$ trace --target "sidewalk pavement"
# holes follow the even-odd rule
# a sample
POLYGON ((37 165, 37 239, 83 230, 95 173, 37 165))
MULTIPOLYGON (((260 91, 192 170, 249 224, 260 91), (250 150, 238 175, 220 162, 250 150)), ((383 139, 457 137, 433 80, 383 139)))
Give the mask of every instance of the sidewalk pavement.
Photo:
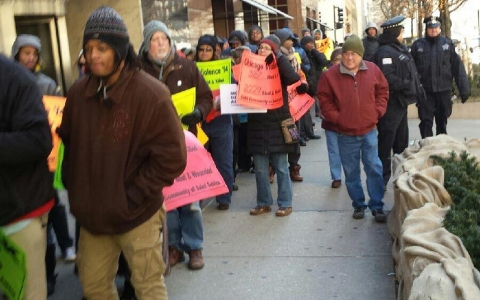
MULTIPOLYGON (((204 254, 205 266, 202 270, 194 271, 188 270, 186 262, 174 267, 166 282, 170 300, 224 300, 251 299, 268 300, 301 299, 329 300, 342 299, 369 300, 374 299, 395 300, 395 288, 393 260, 391 253, 392 242, 386 224, 377 224, 367 209, 365 219, 355 221, 352 217, 353 209, 344 184, 338 189, 332 189, 327 156, 324 131, 320 128, 315 132, 323 137, 319 140, 309 140, 306 147, 302 147, 301 174, 304 178, 303 182, 293 184, 293 212, 289 217, 275 217, 276 204, 272 208, 272 213, 256 216, 249 216, 249 210, 255 206, 255 174, 242 173, 237 176, 238 191, 234 192, 230 209, 226 211, 217 211, 215 201, 204 203, 204 254)), ((59 262, 56 293, 48 299, 69 299, 80 300, 82 296, 80 283, 73 272, 73 266, 59 262)), ((459 139, 479 137, 480 120, 449 120, 448 130, 450 135, 459 139)), ((393 204, 393 188, 390 182, 384 198, 385 210, 389 211, 393 204)), ((410 140, 420 139, 417 119, 410 119, 409 123, 410 129, 410 140)), ((118 278, 117 282, 120 289, 124 279, 118 278)), ((276 195, 276 179, 271 189, 276 195)), ((69 228, 73 232, 73 217, 69 228)), ((318 127, 321 121, 317 118, 316 122, 318 127)))

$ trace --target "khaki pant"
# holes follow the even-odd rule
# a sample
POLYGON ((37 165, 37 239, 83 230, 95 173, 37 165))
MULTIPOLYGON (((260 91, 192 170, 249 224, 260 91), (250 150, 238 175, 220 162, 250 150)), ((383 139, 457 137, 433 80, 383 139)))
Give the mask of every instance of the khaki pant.
POLYGON ((26 253, 26 261, 27 275, 24 295, 23 300, 43 300, 47 299, 45 260, 46 246, 46 227, 48 219, 48 212, 42 216, 32 219, 30 223, 23 229, 10 235, 9 238, 21 248, 26 253))
POLYGON ((165 266, 162 256, 162 222, 165 217, 165 210, 162 208, 147 221, 133 229, 123 234, 113 235, 94 235, 81 227, 77 258, 77 262, 80 280, 82 284, 84 296, 89 300, 118 300, 119 298, 114 280, 117 272, 119 255, 122 251, 131 270, 131 281, 135 289, 136 295, 139 300, 167 300, 167 293, 163 275, 165 271, 165 266))

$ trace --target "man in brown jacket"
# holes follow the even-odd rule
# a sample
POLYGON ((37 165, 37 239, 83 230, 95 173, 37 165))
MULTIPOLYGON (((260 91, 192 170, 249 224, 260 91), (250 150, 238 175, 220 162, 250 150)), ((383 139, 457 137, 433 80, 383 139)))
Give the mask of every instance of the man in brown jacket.
POLYGON ((65 183, 68 190, 71 210, 81 227, 77 261, 79 274, 85 297, 91 300, 100 299, 118 299, 114 281, 119 255, 122 251, 132 272, 131 281, 139 299, 167 299, 167 294, 163 275, 166 268, 162 258, 162 222, 165 217, 162 189, 172 184, 175 178, 182 173, 186 165, 186 149, 184 135, 167 86, 134 67, 136 58, 130 43, 127 29, 120 15, 111 8, 103 6, 91 13, 85 27, 83 45, 86 61, 91 73, 76 82, 69 91, 59 134, 65 145, 64 171, 65 183))
MULTIPOLYGON (((146 25, 143 31, 144 41, 139 52, 142 69, 157 79, 165 83, 173 94, 195 87, 196 91, 195 106, 194 111, 182 117, 181 122, 189 127, 189 131, 197 134, 196 124, 204 120, 213 107, 213 95, 205 80, 193 61, 178 56, 170 36, 170 32, 164 23, 154 20, 146 25)), ((171 267, 184 260, 184 252, 188 252, 190 259, 187 267, 194 270, 203 268, 204 264, 202 252, 203 234, 203 219, 199 201, 168 212, 167 219, 169 242, 169 261, 171 267)))

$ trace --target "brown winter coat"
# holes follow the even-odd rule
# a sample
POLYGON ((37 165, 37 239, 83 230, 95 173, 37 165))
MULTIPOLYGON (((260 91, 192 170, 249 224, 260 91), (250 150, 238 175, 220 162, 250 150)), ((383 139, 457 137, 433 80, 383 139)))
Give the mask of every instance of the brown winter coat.
POLYGON ((186 149, 184 135, 167 87, 141 70, 125 67, 118 80, 106 93, 112 105, 106 105, 100 101, 97 91, 99 79, 92 76, 86 76, 75 83, 69 91, 59 134, 65 144, 64 175, 69 195, 71 210, 80 225, 95 234, 119 234, 129 231, 149 219, 163 204, 162 188, 172 184, 175 178, 182 173, 186 165, 186 149))

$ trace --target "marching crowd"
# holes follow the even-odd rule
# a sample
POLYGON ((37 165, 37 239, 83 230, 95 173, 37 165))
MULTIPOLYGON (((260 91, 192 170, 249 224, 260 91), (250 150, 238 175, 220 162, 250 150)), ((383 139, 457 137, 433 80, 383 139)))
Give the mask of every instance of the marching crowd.
MULTIPOLYGON (((13 46, 11 60, 0 55, 0 204, 0 224, 3 234, 20 247, 26 255, 27 273, 23 299, 44 299, 55 290, 55 235, 65 260, 75 262, 85 299, 119 299, 114 281, 119 263, 124 266, 125 284, 123 299, 168 299, 164 279, 171 267, 189 257, 188 266, 192 271, 203 268, 203 219, 199 201, 166 212, 161 191, 185 170, 187 154, 182 124, 196 135, 198 122, 210 141, 205 145, 228 188, 228 193, 216 197, 217 209, 223 211, 230 209, 233 191, 241 189, 235 182, 236 173, 245 172, 255 173, 257 206, 249 210, 252 216, 271 212, 274 201, 270 185, 276 181, 278 188, 276 217, 289 216, 293 210, 292 182, 301 182, 301 149, 310 139, 320 139, 319 125, 324 128, 333 189, 341 187, 343 169, 345 186, 352 201, 353 218, 362 220, 368 207, 378 222, 386 222, 382 199, 391 175, 391 156, 402 152, 408 145, 407 106, 414 103, 418 105, 421 137, 433 136, 433 119, 436 123, 436 134, 445 133, 452 106, 450 99, 454 78, 463 103, 471 96, 465 69, 450 39, 440 35, 439 20, 433 16, 425 19, 425 36, 414 42, 410 50, 403 42, 403 15, 382 23, 382 35, 374 23, 368 23, 363 40, 357 35, 349 35, 339 48, 332 41, 319 51, 317 41, 326 39, 324 31, 303 29, 299 37, 288 28, 277 29, 268 35, 256 24, 247 31, 234 30, 227 39, 208 34, 200 36, 195 49, 177 49, 167 26, 160 21, 152 20, 143 29, 144 40, 137 53, 134 49, 125 24, 119 14, 110 7, 102 6, 90 14, 85 26, 81 53, 78 58, 79 78, 68 91, 61 124, 56 130, 65 147, 61 171, 63 184, 68 192, 70 209, 78 224, 76 239, 69 237, 65 209, 52 186, 52 173, 46 165, 52 146, 51 130, 42 102, 42 95, 60 95, 55 82, 41 72, 41 43, 39 37, 19 34, 13 46), (282 90, 282 106, 264 113, 221 115, 221 107, 195 63, 228 58, 235 65, 241 65, 242 57, 247 52, 260 55, 267 65, 278 67, 282 90), (295 124, 299 134, 298 143, 286 143, 280 122, 291 117, 287 87, 299 82, 296 93, 310 95, 316 102, 295 124), (192 112, 178 118, 170 96, 195 87, 195 106, 192 112), (368 202, 362 187, 360 161, 366 174, 368 202)), ((232 82, 239 82, 232 74, 232 82)))

